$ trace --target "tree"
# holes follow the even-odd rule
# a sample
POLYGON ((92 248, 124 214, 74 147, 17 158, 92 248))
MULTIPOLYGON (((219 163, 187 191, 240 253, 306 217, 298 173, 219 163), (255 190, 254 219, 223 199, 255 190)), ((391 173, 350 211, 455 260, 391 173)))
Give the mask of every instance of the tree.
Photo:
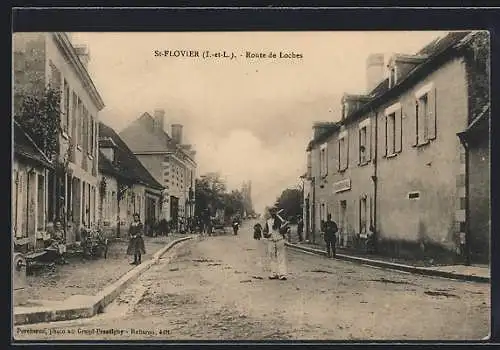
POLYGON ((18 112, 15 117, 16 119, 45 154, 51 159, 55 159, 59 152, 59 142, 61 110, 60 106, 61 94, 59 90, 48 86, 43 92, 39 93, 30 91, 18 92, 16 98, 20 98, 19 103, 20 107, 18 112))
POLYGON ((243 213, 245 204, 242 192, 234 189, 231 193, 226 193, 224 197, 225 211, 225 218, 229 218, 235 215, 240 215, 243 213))
POLYGON ((285 189, 277 199, 276 204, 279 209, 283 209, 283 213, 281 216, 285 219, 291 216, 295 217, 302 214, 302 194, 301 190, 297 189, 285 189))
POLYGON ((201 217, 207 214, 214 215, 216 210, 224 208, 224 195, 226 192, 226 185, 218 173, 211 172, 204 175, 195 181, 196 204, 195 208, 196 212, 196 216, 201 217))

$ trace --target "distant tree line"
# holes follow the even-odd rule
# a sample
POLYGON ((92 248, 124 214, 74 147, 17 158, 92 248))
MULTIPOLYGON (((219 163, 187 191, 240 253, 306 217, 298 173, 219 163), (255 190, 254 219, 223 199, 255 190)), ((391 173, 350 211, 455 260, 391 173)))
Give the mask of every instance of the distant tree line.
POLYGON ((219 213, 223 213, 225 221, 236 215, 242 215, 245 211, 245 199, 241 190, 233 190, 229 191, 225 182, 221 177, 219 173, 213 172, 202 175, 198 180, 197 178, 195 187, 196 193, 195 199, 196 203, 195 210, 195 215, 199 217, 204 217, 208 215, 215 216, 219 213))

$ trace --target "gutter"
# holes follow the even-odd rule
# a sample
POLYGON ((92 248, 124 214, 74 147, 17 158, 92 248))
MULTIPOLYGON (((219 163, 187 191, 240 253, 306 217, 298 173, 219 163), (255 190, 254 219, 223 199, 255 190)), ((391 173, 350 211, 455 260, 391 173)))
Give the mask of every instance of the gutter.
POLYGON ((396 95, 396 96, 403 92, 404 88, 414 83, 426 69, 430 69, 431 72, 438 68, 456 55, 461 55, 461 49, 470 39, 472 33, 467 35, 457 43, 452 44, 438 53, 433 57, 419 65, 409 72, 407 76, 393 87, 386 91, 380 95, 375 97, 360 108, 347 117, 343 123, 351 121, 363 116, 371 110, 379 107, 385 102, 396 95), (436 67, 432 68, 433 64, 436 67), (443 62, 440 60, 446 60, 443 62))
POLYGON ((104 102, 92 80, 87 70, 82 63, 74 51, 73 45, 68 38, 65 33, 55 32, 53 36, 65 54, 70 60, 73 64, 73 68, 77 71, 78 75, 83 78, 83 82, 85 87, 89 88, 90 94, 96 103, 96 104, 100 112, 105 106, 104 102))

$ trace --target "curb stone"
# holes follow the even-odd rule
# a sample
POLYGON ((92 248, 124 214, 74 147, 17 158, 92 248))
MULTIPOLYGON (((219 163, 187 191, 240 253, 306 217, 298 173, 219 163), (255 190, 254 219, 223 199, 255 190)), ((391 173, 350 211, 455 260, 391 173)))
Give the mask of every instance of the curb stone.
MULTIPOLYGON (((336 255, 337 259, 383 268, 396 270, 428 276, 440 277, 465 281, 484 283, 490 283, 491 278, 489 277, 463 274, 453 272, 443 271, 433 269, 424 267, 418 267, 407 265, 359 257, 352 256, 344 254, 338 253, 336 255)), ((321 250, 307 247, 300 246, 286 242, 285 245, 294 249, 303 251, 319 255, 326 256, 325 252, 321 250)))
MULTIPOLYGON (((106 287, 95 296, 82 296, 85 301, 78 303, 77 299, 71 306, 64 306, 56 308, 46 307, 40 307, 18 308, 18 313, 14 308, 13 317, 13 324, 17 326, 38 323, 72 320, 82 318, 90 318, 101 312, 108 305, 131 284, 138 278, 140 274, 159 262, 160 258, 173 247, 180 243, 193 238, 192 236, 187 236, 173 241, 169 243, 154 254, 151 259, 135 267, 129 271, 119 279, 106 287)), ((67 305, 67 300, 63 302, 67 305)))

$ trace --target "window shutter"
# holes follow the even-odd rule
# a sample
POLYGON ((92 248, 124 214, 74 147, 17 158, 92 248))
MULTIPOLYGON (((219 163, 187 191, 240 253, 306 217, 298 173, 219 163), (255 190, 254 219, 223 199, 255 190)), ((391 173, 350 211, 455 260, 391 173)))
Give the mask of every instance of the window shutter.
POLYGON ((361 197, 358 199, 358 203, 359 202, 357 207, 358 207, 358 226, 358 233, 360 234, 362 229, 362 225, 361 220, 362 222, 361 204, 362 200, 361 197))
POLYGON ((384 119, 385 119, 385 151, 385 156, 389 155, 388 154, 388 116, 386 115, 384 119))
POLYGON ((325 150, 325 175, 329 174, 328 173, 328 145, 326 145, 325 150))
POLYGON ((373 205, 372 200, 373 202, 372 194, 370 194, 368 199, 367 202, 367 207, 368 205, 367 211, 368 215, 367 220, 367 230, 369 230, 371 225, 373 224, 373 218, 372 209, 373 205))
POLYGON ((343 169, 341 168, 342 160, 342 150, 340 148, 340 140, 337 140, 338 155, 339 157, 337 161, 337 170, 343 169))
POLYGON ((372 143, 372 130, 371 123, 367 125, 366 132, 366 146, 365 144, 366 152, 367 161, 371 161, 372 143))
POLYGON ((437 126, 436 125, 437 121, 436 116, 437 107, 436 98, 436 88, 433 88, 428 94, 428 139, 431 140, 435 139, 436 137, 437 126))
POLYGON ((344 142, 346 149, 346 155, 345 168, 347 169, 349 165, 349 135, 348 133, 345 137, 345 141, 344 142))
POLYGON ((395 136, 394 134, 395 140, 395 148, 394 152, 397 153, 402 151, 402 108, 395 113, 394 124, 395 122, 395 136))
MULTIPOLYGON (((359 128, 358 133, 358 151, 359 149, 358 156, 358 165, 361 164, 361 152, 362 154, 361 147, 362 143, 361 139, 362 135, 362 128, 359 128)), ((365 148, 365 153, 366 151, 366 146, 365 148)))
POLYGON ((418 99, 416 100, 415 101, 415 137, 413 145, 415 146, 418 145, 419 137, 419 121, 418 123, 419 115, 419 103, 418 99))

